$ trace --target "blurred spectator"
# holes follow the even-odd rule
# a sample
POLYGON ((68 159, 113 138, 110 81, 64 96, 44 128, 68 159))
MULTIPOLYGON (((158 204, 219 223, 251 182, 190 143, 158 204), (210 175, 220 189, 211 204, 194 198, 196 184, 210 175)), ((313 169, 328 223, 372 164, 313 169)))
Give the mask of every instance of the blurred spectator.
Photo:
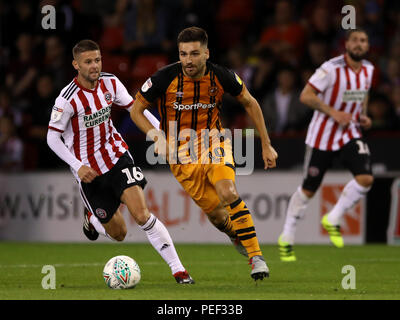
POLYGON ((33 53, 33 42, 32 35, 27 33, 21 33, 16 40, 16 46, 18 50, 17 58, 12 59, 8 68, 5 80, 5 83, 10 92, 13 99, 13 104, 21 108, 24 108, 28 105, 29 101, 32 97, 34 89, 34 80, 38 71, 38 62, 33 53))
POLYGON ((328 46, 325 40, 319 36, 313 36, 307 43, 307 49, 304 58, 302 62, 302 66, 306 65, 313 69, 320 67, 323 63, 329 59, 329 53, 328 46))
POLYGON ((400 85, 400 61, 396 59, 392 58, 389 58, 386 65, 386 68, 383 73, 381 88, 384 93, 389 94, 390 94, 391 88, 395 87, 400 85))
POLYGON ((17 129, 22 126, 23 120, 23 116, 21 111, 16 108, 13 108, 11 104, 11 97, 8 90, 4 87, 0 87, 0 117, 10 117, 12 118, 17 129))
POLYGON ((59 37, 53 36, 48 37, 45 41, 45 54, 44 58, 42 71, 43 71, 51 75, 53 83, 55 90, 60 91, 65 85, 66 81, 69 81, 74 75, 73 69, 71 65, 71 61, 65 56, 65 48, 59 37))
POLYGON ((168 4, 169 9, 168 38, 172 40, 175 40, 180 32, 185 28, 193 26, 198 26, 207 30, 210 37, 214 32, 213 18, 212 13, 215 12, 215 2, 211 0, 164 0, 164 2, 168 4))
POLYGON ((300 91, 297 86, 296 70, 291 67, 287 66, 281 68, 277 74, 277 85, 275 89, 264 98, 261 104, 261 107, 268 130, 272 133, 279 134, 305 130, 310 119, 311 109, 299 102, 300 91))
POLYGON ((23 144, 20 138, 16 135, 15 128, 12 117, 10 116, 0 116, 0 170, 6 172, 17 172, 23 170, 23 144))
POLYGON ((168 17, 166 8, 157 4, 155 0, 131 0, 130 5, 126 14, 126 19, 123 48, 125 52, 129 52, 135 54, 146 52, 159 52, 163 50, 169 51, 173 44, 166 38, 167 22, 168 17))
POLYGON ((254 0, 248 0, 244 1, 240 0, 221 0, 216 15, 216 29, 218 37, 218 44, 220 49, 224 50, 238 45, 246 41, 248 27, 252 19, 254 4, 254 0))
POLYGON ((391 101, 393 105, 395 112, 399 121, 400 121, 400 86, 395 86, 392 91, 391 96, 391 101))
POLYGON ((80 3, 80 9, 82 14, 89 15, 95 15, 99 17, 105 16, 110 14, 110 12, 113 12, 115 8, 116 4, 114 3, 117 1, 101 0, 81 0, 80 3))
POLYGON ((399 39, 395 40, 392 44, 389 53, 388 57, 395 59, 400 60, 400 36, 399 39))
POLYGON ((236 47, 230 49, 227 54, 227 66, 237 74, 243 80, 247 87, 250 92, 251 90, 251 81, 253 74, 253 67, 247 63, 247 54, 244 48, 240 47, 236 47))
POLYGON ((365 4, 364 10, 365 14, 365 21, 363 27, 367 32, 369 39, 370 47, 370 51, 374 53, 381 53, 384 49, 384 25, 382 17, 382 11, 380 6, 377 1, 373 0, 368 0, 365 4))
MULTIPOLYGON (((109 52, 110 53, 119 53, 122 49, 124 41, 125 18, 126 12, 128 8, 129 2, 128 0, 118 0, 114 2, 114 8, 110 11, 102 16, 103 24, 103 29, 101 37, 99 43, 103 53, 109 52)), ((132 20, 127 20, 127 24, 133 24, 132 20)))
POLYGON ((319 39, 327 44, 325 45, 330 45, 334 37, 336 32, 333 25, 332 19, 332 15, 327 6, 320 4, 314 7, 310 18, 309 23, 308 35, 310 39, 319 39))
POLYGON ((372 125, 371 130, 393 130, 398 129, 398 121, 396 116, 395 111, 391 104, 389 99, 385 95, 381 94, 376 94, 371 94, 368 105, 368 113, 372 121, 372 125))
POLYGON ((253 77, 252 77, 250 86, 252 95, 259 101, 265 96, 268 91, 272 90, 274 83, 275 73, 275 69, 276 63, 275 58, 271 50, 267 48, 263 48, 256 57, 256 61, 254 67, 253 77))
POLYGON ((280 0, 276 2, 274 19, 274 23, 263 30, 256 49, 259 49, 266 46, 272 49, 276 56, 285 61, 293 63, 293 61, 288 61, 288 55, 299 60, 303 53, 305 44, 305 33, 303 27, 294 19, 293 14, 294 9, 290 0, 280 0))
POLYGON ((36 84, 36 91, 35 96, 30 107, 27 111, 28 120, 27 121, 24 135, 29 145, 29 163, 28 167, 37 168, 48 168, 52 167, 53 163, 59 163, 59 162, 53 152, 48 148, 46 140, 48 125, 53 105, 57 96, 52 79, 51 74, 41 74, 38 78, 36 84))
POLYGON ((304 66, 303 65, 300 71, 301 83, 301 87, 304 88, 304 87, 308 82, 308 81, 313 74, 314 74, 315 70, 316 69, 311 66, 307 65, 304 66))
POLYGON ((10 41, 7 45, 12 45, 12 41, 13 41, 22 33, 28 33, 32 32, 35 25, 35 18, 33 5, 34 7, 35 3, 28 0, 18 0, 13 7, 14 10, 10 10, 9 13, 10 14, 7 28, 7 32, 5 33, 10 41))
MULTIPOLYGON (((72 4, 77 2, 65 0, 39 0, 39 7, 36 11, 36 27, 35 31, 40 42, 43 42, 46 37, 53 36, 57 36, 61 38, 65 47, 70 48, 78 41, 85 38, 90 37, 90 29, 87 22, 91 20, 86 17, 81 15, 76 10, 72 4), (56 29, 43 29, 42 24, 42 19, 44 16, 41 12, 41 8, 46 5, 50 5, 55 8, 56 16, 56 29)), ((98 21, 92 23, 97 25, 98 21)))
POLYGON ((170 61, 178 61, 178 51, 176 47, 176 40, 179 33, 184 29, 188 27, 195 26, 201 27, 207 31, 209 37, 208 42, 209 47, 213 52, 212 60, 217 61, 222 52, 213 49, 219 46, 217 42, 217 33, 215 29, 215 20, 214 16, 218 2, 211 0, 161 0, 167 10, 168 20, 166 36, 172 46, 167 53, 170 61))

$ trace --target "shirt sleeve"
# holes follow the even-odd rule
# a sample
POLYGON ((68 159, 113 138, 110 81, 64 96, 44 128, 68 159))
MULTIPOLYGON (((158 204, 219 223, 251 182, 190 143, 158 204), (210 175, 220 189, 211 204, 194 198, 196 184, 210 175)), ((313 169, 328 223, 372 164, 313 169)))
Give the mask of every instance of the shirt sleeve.
POLYGON ((133 98, 132 97, 128 92, 126 88, 122 83, 117 77, 115 77, 116 85, 115 96, 114 103, 119 106, 123 108, 126 108, 130 107, 133 102, 133 98))
POLYGON ((84 164, 80 161, 70 152, 61 139, 61 133, 56 130, 48 130, 47 137, 47 143, 50 148, 56 155, 70 166, 76 172, 78 172, 79 168, 84 164))
POLYGON ((74 113, 74 111, 71 105, 70 105, 68 101, 61 97, 58 97, 55 102, 55 105, 53 106, 48 127, 50 129, 60 132, 60 133, 64 132, 70 120, 74 113))
POLYGON ((230 94, 235 97, 241 94, 244 87, 244 84, 240 77, 234 72, 231 70, 224 67, 218 65, 214 65, 214 67, 215 73, 219 80, 225 92, 229 93, 230 94))
POLYGON ((326 62, 320 66, 310 78, 307 83, 319 92, 318 93, 325 91, 328 87, 332 85, 333 81, 332 82, 333 73, 331 72, 331 68, 328 62, 326 62))
POLYGON ((146 102, 152 103, 163 94, 162 93, 161 85, 159 82, 159 75, 160 74, 156 73, 145 81, 141 87, 137 95, 136 96, 137 99, 141 100, 141 102, 146 102), (142 101, 144 97, 145 101, 142 101))

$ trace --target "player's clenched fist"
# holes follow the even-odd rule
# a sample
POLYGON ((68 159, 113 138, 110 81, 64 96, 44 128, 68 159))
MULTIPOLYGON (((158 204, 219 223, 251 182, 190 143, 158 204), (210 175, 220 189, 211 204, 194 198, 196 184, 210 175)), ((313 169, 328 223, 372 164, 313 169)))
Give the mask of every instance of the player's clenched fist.
POLYGON ((167 160, 169 159, 169 151, 168 144, 165 138, 161 136, 158 136, 156 140, 155 138, 155 153, 156 153, 161 156, 167 160))
POLYGON ((93 169, 85 165, 82 165, 78 171, 78 175, 82 182, 87 183, 89 183, 93 181, 98 175, 98 173, 93 169))
POLYGON ((262 154, 264 162, 264 169, 272 168, 276 167, 276 161, 278 157, 278 155, 274 148, 270 145, 263 147, 262 154))
POLYGON ((336 109, 332 109, 331 112, 331 117, 342 126, 346 127, 347 126, 349 125, 352 120, 352 114, 347 112, 335 110, 336 109))

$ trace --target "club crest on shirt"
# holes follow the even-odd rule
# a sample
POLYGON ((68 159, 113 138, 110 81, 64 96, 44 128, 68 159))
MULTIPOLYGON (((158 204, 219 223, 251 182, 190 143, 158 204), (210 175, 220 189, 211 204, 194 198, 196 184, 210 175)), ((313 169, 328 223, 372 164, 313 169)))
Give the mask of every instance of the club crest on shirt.
POLYGON ((148 78, 146 82, 143 84, 141 88, 142 92, 146 92, 152 87, 152 83, 151 78, 148 78))
POLYGON ((60 120, 62 116, 63 112, 63 109, 59 107, 55 106, 53 106, 51 116, 51 122, 56 122, 60 120))
POLYGON ((179 98, 183 98, 184 94, 184 92, 178 91, 176 93, 176 97, 179 98))
POLYGON ((209 95, 213 97, 217 95, 218 91, 218 87, 216 86, 210 86, 208 89, 208 91, 209 95))
POLYGON ((112 102, 112 96, 110 92, 106 91, 104 94, 104 97, 108 105, 109 104, 112 102))
POLYGON ((324 70, 324 69, 321 68, 317 69, 317 70, 315 74, 315 79, 321 80, 326 77, 328 73, 324 70))

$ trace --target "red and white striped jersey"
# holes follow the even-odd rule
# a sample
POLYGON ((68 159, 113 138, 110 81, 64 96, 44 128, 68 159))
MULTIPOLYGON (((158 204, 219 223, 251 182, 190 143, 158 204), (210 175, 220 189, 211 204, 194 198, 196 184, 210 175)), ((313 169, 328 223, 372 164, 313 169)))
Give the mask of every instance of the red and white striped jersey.
MULTIPOLYGON (((103 174, 110 170, 122 155, 128 150, 128 146, 113 125, 111 118, 111 106, 114 104, 122 108, 128 109, 133 104, 133 99, 124 86, 117 77, 111 74, 102 72, 98 80, 97 85, 93 90, 87 89, 80 85, 76 78, 62 90, 55 102, 48 128, 62 133, 65 144, 69 150, 79 161, 97 171, 98 174, 103 174)), ((72 172, 79 181, 79 177, 73 168, 71 168, 72 172)))
POLYGON ((362 110, 363 102, 367 95, 371 85, 374 67, 371 63, 366 60, 362 60, 362 67, 357 73, 347 64, 345 55, 341 55, 322 64, 311 77, 308 82, 318 93, 319 98, 326 104, 338 110, 348 112, 352 114, 354 119, 348 127, 344 128, 327 115, 317 110, 315 110, 311 121, 309 125, 306 140, 306 144, 314 148, 321 150, 338 150, 352 139, 361 137, 361 132, 359 124, 359 117, 362 110))

